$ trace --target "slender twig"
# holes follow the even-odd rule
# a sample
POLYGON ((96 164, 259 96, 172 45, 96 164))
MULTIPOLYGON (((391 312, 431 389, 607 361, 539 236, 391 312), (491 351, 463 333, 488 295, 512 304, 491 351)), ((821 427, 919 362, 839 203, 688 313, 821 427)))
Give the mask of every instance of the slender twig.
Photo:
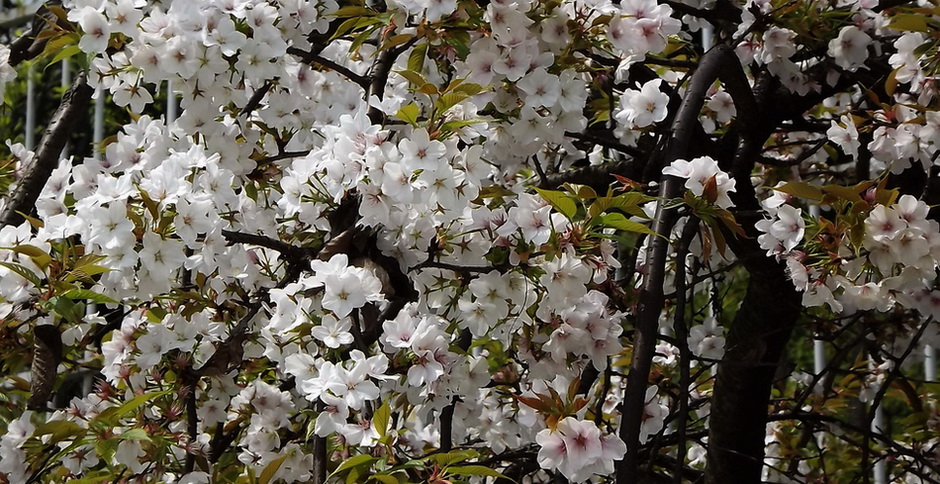
MULTIPOLYGON (((902 355, 894 362, 894 366, 888 374, 875 396, 871 402, 869 411, 867 417, 868 426, 870 427, 875 417, 876 413, 893 381, 900 373, 902 366, 901 362, 906 361, 909 356, 918 345, 921 338, 925 331, 932 321, 932 317, 924 321, 914 335, 902 355)), ((866 444, 863 450, 864 452, 863 457, 867 457, 870 450, 866 444)), ((868 438, 866 433, 866 443, 868 438)))
POLYGON ((689 252, 690 244, 698 232, 699 224, 698 218, 691 215, 683 229, 677 249, 675 282, 676 286, 676 306, 673 326, 680 353, 679 406, 677 418, 677 426, 678 438, 676 454, 676 462, 674 478, 676 484, 681 484, 682 472, 685 464, 686 452, 686 445, 685 436, 687 431, 686 426, 689 410, 690 363, 691 353, 688 342, 689 330, 685 316, 686 298, 687 287, 686 282, 686 264, 685 259, 689 252))
POLYGON ((640 148, 625 145, 616 140, 611 132, 583 131, 585 132, 566 132, 565 135, 578 140, 590 142, 604 147, 612 149, 637 158, 645 158, 646 154, 640 148))
POLYGON ((698 63, 694 61, 661 58, 652 56, 647 56, 642 63, 646 64, 657 65, 676 68, 695 69, 698 65, 698 63))
POLYGON ((408 269, 408 273, 421 269, 434 268, 448 270, 462 274, 481 273, 487 273, 494 270, 505 272, 505 268, 497 266, 464 266, 448 263, 435 261, 430 256, 428 259, 408 269))
POLYGON ((196 389, 198 380, 188 387, 188 392, 186 398, 186 402, 187 424, 190 441, 185 463, 184 473, 188 473, 193 472, 195 465, 195 449, 198 437, 198 425, 197 406, 196 389))
POLYGON ((256 162, 256 166, 260 167, 270 163, 286 159, 298 158, 300 157, 307 156, 312 150, 301 150, 299 151, 287 151, 278 153, 278 154, 267 157, 261 159, 256 162))
POLYGON ((239 113, 239 117, 250 115, 253 111, 259 107, 264 97, 273 86, 272 82, 269 80, 264 83, 260 88, 256 90, 246 104, 239 113))
POLYGON ((369 77, 359 74, 344 66, 336 62, 315 53, 304 51, 295 47, 288 47, 287 53, 300 57, 304 62, 309 64, 314 63, 330 69, 342 75, 351 81, 355 83, 365 90, 369 89, 371 80, 369 77))
POLYGON ((540 186, 544 186, 548 185, 548 180, 545 171, 536 156, 531 158, 532 163, 539 178, 540 186))
MULTIPOLYGON (((767 421, 778 421, 793 420, 803 422, 810 422, 814 421, 832 424, 859 434, 869 436, 891 450, 895 454, 903 455, 913 458, 934 472, 940 472, 940 466, 931 462, 928 454, 921 454, 910 448, 901 445, 889 435, 857 425, 851 423, 834 416, 824 414, 799 411, 768 415, 767 421)), ((857 447, 863 447, 863 443, 853 440, 845 440, 857 447)), ((847 437, 844 433, 830 432, 830 434, 842 439, 847 437)))

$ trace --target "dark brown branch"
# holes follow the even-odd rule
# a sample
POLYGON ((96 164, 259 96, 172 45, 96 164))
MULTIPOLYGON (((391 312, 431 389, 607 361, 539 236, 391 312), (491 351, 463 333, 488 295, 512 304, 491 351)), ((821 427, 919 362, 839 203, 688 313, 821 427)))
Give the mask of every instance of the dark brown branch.
POLYGON ((195 467, 195 461, 196 455, 192 449, 195 448, 198 436, 197 396, 196 395, 196 385, 194 384, 188 388, 188 392, 186 396, 187 427, 190 439, 189 445, 193 448, 188 450, 185 462, 184 473, 189 473, 193 471, 195 467))
POLYGON ((255 245, 277 251, 286 256, 291 257, 291 256, 299 258, 310 254, 311 249, 291 245, 285 242, 265 236, 240 232, 226 230, 222 230, 223 237, 228 241, 234 243, 243 243, 255 245))
MULTIPOLYGON (((10 44, 9 64, 14 67, 23 62, 31 60, 42 54, 50 37, 39 38, 42 32, 60 23, 58 18, 46 6, 62 4, 60 0, 50 0, 36 10, 35 14, 10 20, 20 26, 32 17, 32 24, 29 31, 25 33, 10 44)), ((66 27, 71 28, 65 24, 59 27, 66 27)))
POLYGON ((498 270, 501 272, 505 272, 505 268, 494 266, 463 266, 455 264, 433 261, 431 256, 428 259, 408 269, 409 273, 420 269, 433 268, 453 271, 459 274, 486 273, 494 270, 498 270))
POLYGON ((300 157, 307 156, 311 150, 303 150, 299 151, 287 151, 278 153, 278 154, 263 158, 257 161, 256 164, 259 167, 267 164, 286 159, 298 158, 300 157))
POLYGON ((883 0, 876 6, 872 10, 877 13, 879 13, 889 9, 894 8, 905 5, 910 4, 916 5, 916 2, 909 0, 883 0))
POLYGON ((606 148, 612 149, 637 158, 645 157, 645 153, 638 148, 625 145, 616 140, 611 132, 606 132, 586 131, 581 133, 571 132, 566 132, 565 135, 578 140, 596 144, 606 148))
POLYGON ((300 57, 305 63, 309 64, 314 63, 330 69, 342 75, 359 86, 364 90, 368 90, 370 85, 371 80, 367 77, 354 72, 354 71, 331 60, 314 53, 301 50, 295 47, 288 47, 287 53, 300 57))
POLYGON ((249 116, 253 111, 259 107, 261 102, 265 96, 273 86, 272 82, 269 80, 260 88, 256 90, 246 104, 239 113, 239 116, 249 116))
POLYGON ((689 69, 693 69, 697 67, 699 63, 693 61, 663 58, 651 56, 647 56, 643 61, 644 64, 655 65, 677 68, 689 69))
MULTIPOLYGON (((619 435, 627 447, 626 456, 617 464, 617 484, 635 483, 639 478, 639 439, 645 404, 645 396, 656 343, 660 314, 664 305, 663 288, 665 280, 665 269, 669 248, 668 236, 674 226, 677 216, 677 209, 667 209, 665 202, 657 206, 653 231, 664 236, 651 239, 645 277, 639 296, 633 354, 621 411, 623 416, 619 435)), ((725 45, 718 45, 703 56, 699 67, 692 76, 689 86, 672 125, 672 133, 665 149, 664 165, 687 155, 689 147, 707 91, 731 61, 738 62, 730 48, 725 45)), ((678 196, 681 188, 681 180, 673 176, 664 176, 660 186, 660 198, 669 200, 678 196)))
MULTIPOLYGON (((369 76, 370 82, 367 90, 366 97, 367 102, 374 94, 380 101, 383 99, 389 76, 396 60, 400 55, 417 42, 418 38, 416 35, 403 44, 387 49, 380 54, 377 62, 371 71, 369 76)), ((384 114, 375 107, 370 107, 368 115, 372 123, 380 124, 384 118, 384 114)))
POLYGON ((70 88, 65 94, 58 108, 40 141, 34 161, 25 177, 18 183, 15 191, 8 201, 7 207, 0 221, 0 226, 21 224, 24 219, 20 213, 28 215, 32 211, 45 183, 58 165, 60 155, 69 138, 68 134, 74 130, 87 109, 93 90, 86 82, 85 75, 77 77, 70 88))
POLYGON ((669 0, 659 0, 660 4, 668 5, 670 7, 675 11, 682 14, 704 19, 712 23, 718 20, 716 17, 717 12, 709 10, 697 8, 691 6, 677 1, 669 0))
POLYGON ((614 181, 611 175, 616 174, 632 179, 637 179, 642 175, 640 163, 632 161, 620 161, 572 169, 557 173, 547 174, 545 183, 540 185, 540 188, 554 189, 566 183, 571 183, 591 186, 599 191, 603 191, 614 181))

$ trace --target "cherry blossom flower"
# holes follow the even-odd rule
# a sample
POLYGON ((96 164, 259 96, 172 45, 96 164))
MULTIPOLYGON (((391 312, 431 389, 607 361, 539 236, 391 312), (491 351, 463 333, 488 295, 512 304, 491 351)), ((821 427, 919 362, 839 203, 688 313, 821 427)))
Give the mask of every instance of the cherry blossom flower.
POLYGON ((872 38, 853 25, 841 28, 838 37, 830 41, 828 47, 828 54, 835 59, 836 63, 842 68, 853 72, 863 65, 869 56, 868 49, 872 42, 872 38))
POLYGON ((103 53, 107 48, 111 31, 109 23, 102 13, 91 7, 85 7, 77 12, 79 24, 83 32, 83 34, 79 42, 79 46, 83 52, 92 54, 97 53, 103 53))
POLYGON ((688 161, 680 159, 672 162, 670 166, 663 169, 663 173, 687 179, 684 186, 697 196, 703 195, 705 185, 714 176, 718 191, 715 203, 719 208, 729 208, 733 205, 728 194, 735 190, 736 181, 726 173, 719 169, 716 161, 709 157, 701 157, 688 161))
POLYGON ((664 120, 667 114, 666 109, 670 98, 660 90, 662 79, 655 79, 644 84, 639 91, 631 89, 626 90, 621 98, 621 112, 616 115, 618 121, 636 128, 643 128, 664 120))
POLYGON ((620 459, 627 450, 621 439, 614 434, 602 435, 596 425, 591 421, 579 420, 573 417, 566 417, 557 423, 554 429, 544 429, 537 434, 536 441, 541 446, 536 460, 543 469, 557 469, 571 481, 578 482, 586 480, 592 476, 595 470, 601 470, 612 467, 614 461, 620 459))
POLYGON ((338 348, 343 345, 347 345, 353 342, 353 336, 350 332, 352 323, 347 317, 339 320, 329 315, 324 315, 321 320, 321 324, 313 327, 310 331, 312 336, 323 342, 328 348, 338 348))

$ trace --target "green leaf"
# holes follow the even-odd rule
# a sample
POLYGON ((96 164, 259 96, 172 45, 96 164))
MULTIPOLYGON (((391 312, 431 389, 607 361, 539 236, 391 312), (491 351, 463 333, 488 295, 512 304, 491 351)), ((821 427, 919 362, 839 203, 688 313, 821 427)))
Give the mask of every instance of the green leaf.
POLYGON ((340 8, 332 14, 334 17, 341 18, 348 18, 346 17, 354 18, 375 16, 378 12, 367 8, 359 6, 347 6, 340 8))
POLYGON ((95 275, 110 272, 112 269, 102 266, 93 264, 89 264, 69 271, 63 279, 66 282, 73 282, 77 280, 85 280, 93 283, 94 281, 89 278, 95 275))
POLYGON ((262 471, 258 479, 258 484, 269 484, 284 462, 291 455, 288 453, 271 461, 262 471))
POLYGON ((91 290, 83 289, 74 289, 63 294, 64 297, 73 300, 86 300, 94 303, 105 304, 105 303, 112 304, 117 304, 117 301, 103 294, 98 293, 91 290))
POLYGON ((464 127, 483 122, 481 119, 472 119, 470 120, 454 120, 443 123, 440 127, 441 133, 450 133, 464 127))
POLYGON ((342 472, 359 466, 370 465, 378 459, 367 454, 361 454, 359 455, 353 456, 347 459, 338 466, 328 478, 331 478, 342 472))
POLYGON ((826 185, 822 187, 822 191, 827 195, 836 197, 838 199, 856 203, 861 202, 862 199, 856 187, 849 187, 837 185, 826 185))
POLYGON ((773 188, 775 190, 799 197, 817 201, 821 201, 824 195, 821 189, 814 185, 804 182, 790 182, 782 186, 773 188))
POLYGON ((439 95, 438 87, 431 83, 427 83, 417 88, 417 92, 423 93, 429 95, 439 95))
POLYGON ((904 13, 893 16, 891 23, 887 26, 892 29, 902 31, 925 32, 929 32, 928 21, 928 17, 924 15, 904 13))
POLYGON ((153 219, 159 219, 160 215, 159 204, 151 198, 147 192, 138 186, 138 190, 140 194, 142 201, 150 213, 153 219))
POLYGON ((471 42, 471 36, 466 30, 453 30, 449 32, 450 36, 445 38, 448 44, 449 44, 455 48, 460 59, 465 59, 470 52, 469 46, 471 42))
POLYGON ((150 392, 136 396, 119 406, 105 409, 94 418, 91 422, 102 424, 106 427, 115 427, 118 421, 122 418, 137 410, 141 406, 156 398, 169 394, 171 390, 150 392))
POLYGON ((446 467, 456 463, 461 462, 478 457, 480 455, 477 451, 470 449, 464 449, 462 450, 456 450, 445 453, 435 454, 428 457, 428 459, 434 462, 441 467, 446 467))
POLYGON ((35 246, 27 244, 24 244, 13 247, 5 248, 5 249, 28 256, 43 272, 49 265, 52 259, 48 253, 41 249, 35 246))
POLYGON ((456 105, 465 100, 470 96, 465 93, 456 91, 447 93, 442 96, 437 100, 436 105, 439 113, 444 113, 456 105))
POLYGON ((84 434, 86 430, 75 422, 62 420, 53 420, 39 425, 33 433, 33 436, 37 437, 46 435, 50 436, 49 444, 59 442, 64 440, 73 439, 77 436, 84 434))
POLYGON ((623 231, 639 233, 656 236, 658 234, 647 226, 643 224, 629 220, 627 217, 619 213, 612 213, 602 215, 594 219, 594 223, 604 227, 612 228, 623 231))
POLYGON ((645 218, 649 218, 645 211, 639 206, 652 200, 654 198, 638 192, 629 192, 613 197, 608 196, 602 197, 598 197, 590 207, 588 212, 590 219, 598 215, 611 209, 618 209, 635 216, 645 218))
POLYGON ((401 107, 396 114, 396 117, 412 125, 413 126, 417 126, 418 122, 418 117, 420 113, 420 108, 416 104, 412 103, 401 107))
POLYGON ((372 476, 368 479, 378 481, 384 484, 399 484, 400 482, 398 479, 391 475, 387 474, 377 474, 372 476))
POLYGON ((351 17, 344 21, 336 30, 329 40, 330 41, 334 40, 343 36, 347 33, 355 28, 359 22, 359 18, 355 17, 351 17))
POLYGON ((429 83, 420 73, 414 70, 409 69, 396 72, 405 78, 412 84, 419 87, 423 86, 429 83))
POLYGON ((501 478, 508 479, 508 477, 491 468, 481 465, 468 465, 464 466, 449 467, 445 470, 450 474, 464 476, 477 476, 501 478))
POLYGON ((72 57, 82 52, 78 45, 71 45, 62 49, 54 56, 50 62, 50 66, 61 61, 72 57))
POLYGON ((562 191, 539 189, 541 188, 536 188, 536 190, 542 198, 549 202, 556 210, 570 220, 572 219, 577 212, 577 204, 574 198, 562 191))
POLYGON ((416 72, 420 72, 424 69, 424 64, 429 45, 426 41, 415 46, 409 56, 407 64, 408 69, 416 72))
POLYGON ((462 83, 453 89, 457 92, 461 92, 471 96, 482 93, 486 90, 483 86, 473 83, 462 83))
POLYGON ((150 441, 151 440, 145 429, 141 428, 133 428, 123 432, 119 437, 120 440, 150 441))
POLYGON ((77 45, 81 37, 81 36, 76 33, 66 33, 64 32, 50 39, 47 43, 42 54, 44 56, 48 56, 57 53, 56 58, 49 62, 52 64, 59 60, 58 55, 61 55, 62 51, 73 47, 79 50, 77 45))
POLYGON ((376 30, 381 27, 376 18, 376 22, 370 22, 366 25, 373 25, 373 26, 365 30, 356 36, 351 44, 349 48, 349 52, 354 53, 358 52, 362 44, 369 39, 376 30))
POLYGON ((0 266, 4 267, 26 279, 38 288, 42 284, 39 278, 33 271, 18 263, 10 262, 0 262, 0 266))
POLYGON ((66 297, 61 297, 57 296, 49 300, 52 311, 63 318, 72 323, 78 323, 83 319, 84 315, 83 307, 80 308, 74 301, 66 297))
POLYGON ((411 39, 415 36, 412 34, 398 34, 392 36, 388 38, 381 44, 380 51, 389 49, 396 46, 403 44, 411 39))
POLYGON ((376 410, 373 416, 372 422, 378 434, 383 437, 388 433, 391 413, 388 399, 376 410))

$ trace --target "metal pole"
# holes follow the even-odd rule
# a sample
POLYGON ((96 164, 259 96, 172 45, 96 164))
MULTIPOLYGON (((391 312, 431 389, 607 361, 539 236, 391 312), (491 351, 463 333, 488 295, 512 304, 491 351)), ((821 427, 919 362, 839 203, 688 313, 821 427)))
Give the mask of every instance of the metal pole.
POLYGON ((94 109, 93 136, 93 141, 94 145, 93 152, 93 158, 97 160, 102 160, 102 142, 104 138, 104 92, 99 84, 96 92, 97 96, 94 109))
POLYGON ((927 382, 933 382, 937 380, 936 355, 936 350, 934 346, 927 344, 924 349, 925 351, 925 378, 927 382))
MULTIPOLYGON (((887 484, 887 470, 885 464, 884 459, 880 458, 874 463, 873 473, 874 484, 887 484)), ((875 414, 871 424, 871 431, 881 433, 883 429, 884 414, 880 405, 875 410, 875 414)))
POLYGON ((701 28, 702 41, 702 45, 703 51, 708 51, 713 45, 713 26, 709 23, 706 22, 701 28))
POLYGON ((35 96, 34 69, 33 64, 30 64, 27 70, 27 92, 26 111, 25 134, 25 144, 27 149, 32 150, 35 148, 35 130, 36 122, 35 118, 36 114, 35 96))
POLYGON ((177 117, 177 103, 175 93, 173 89, 173 81, 168 79, 167 84, 166 96, 167 94, 166 121, 167 125, 175 121, 177 117))

